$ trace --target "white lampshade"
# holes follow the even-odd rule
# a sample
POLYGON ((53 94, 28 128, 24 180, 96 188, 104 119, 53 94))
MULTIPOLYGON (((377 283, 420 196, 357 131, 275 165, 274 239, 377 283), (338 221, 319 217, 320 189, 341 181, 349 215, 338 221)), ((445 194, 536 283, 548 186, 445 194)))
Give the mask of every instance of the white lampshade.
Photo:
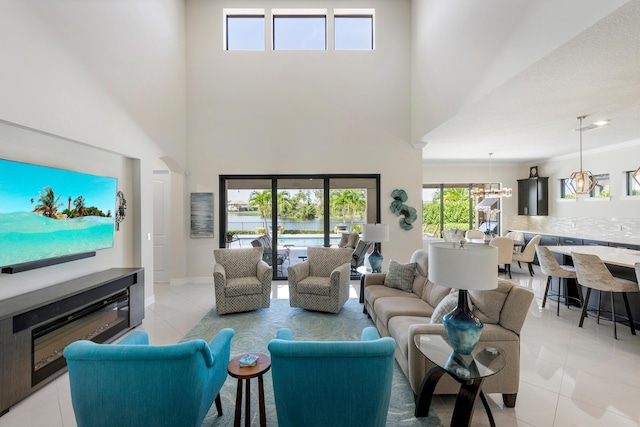
POLYGON ((362 240, 369 242, 384 242, 389 241, 389 224, 363 224, 363 229, 362 240))
POLYGON ((488 245, 481 245, 467 244, 462 246, 457 243, 430 243, 429 248, 429 265, 428 272, 429 280, 438 285, 457 289, 478 290, 487 290, 496 288, 498 279, 498 248, 488 245))

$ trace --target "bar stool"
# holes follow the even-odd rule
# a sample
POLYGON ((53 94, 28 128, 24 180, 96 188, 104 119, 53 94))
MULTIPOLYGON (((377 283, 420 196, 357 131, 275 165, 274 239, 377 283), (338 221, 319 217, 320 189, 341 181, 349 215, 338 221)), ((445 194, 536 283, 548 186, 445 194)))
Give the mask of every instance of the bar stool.
MULTIPOLYGON (((546 286, 542 303, 544 309, 548 295, 549 296, 557 296, 558 298, 557 316, 559 316, 560 298, 562 293, 564 295, 565 303, 568 307, 567 279, 576 279, 576 271, 573 266, 565 265, 560 265, 554 256, 548 248, 544 246, 536 245, 535 248, 542 273, 548 275, 546 286), (558 293, 556 294, 549 295, 549 293, 552 277, 559 277, 559 284, 558 293)), ((578 285, 578 293, 581 304, 584 304, 581 289, 578 285)))
POLYGON ((584 301, 579 327, 582 327, 584 319, 587 315, 587 309, 591 288, 599 291, 597 315, 597 323, 599 323, 600 315, 600 296, 603 291, 611 293, 612 320, 614 327, 614 338, 617 339, 617 334, 615 316, 615 307, 613 297, 613 293, 622 293, 623 298, 632 335, 636 335, 635 329, 626 292, 640 292, 639 284, 629 280, 613 277, 598 255, 571 253, 574 262, 578 284, 587 287, 587 291, 584 301))

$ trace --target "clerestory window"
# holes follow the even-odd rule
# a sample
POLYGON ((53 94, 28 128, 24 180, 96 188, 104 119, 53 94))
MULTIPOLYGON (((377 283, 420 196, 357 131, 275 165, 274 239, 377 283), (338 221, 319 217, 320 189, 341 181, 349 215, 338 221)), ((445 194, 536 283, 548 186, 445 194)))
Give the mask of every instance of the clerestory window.
POLYGON ((224 27, 225 31, 224 38, 224 50, 244 50, 265 51, 265 18, 263 10, 244 10, 226 9, 224 15, 224 27))

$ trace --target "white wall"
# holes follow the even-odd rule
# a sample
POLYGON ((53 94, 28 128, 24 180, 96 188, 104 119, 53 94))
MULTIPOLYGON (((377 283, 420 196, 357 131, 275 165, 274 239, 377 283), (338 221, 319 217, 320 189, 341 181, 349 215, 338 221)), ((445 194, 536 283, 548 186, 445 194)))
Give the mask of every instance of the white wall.
POLYGON ((0 118, 7 126, 31 128, 36 135, 11 136, 12 130, 5 127, 0 142, 0 157, 81 170, 95 165, 94 170, 110 169, 104 174, 121 177, 129 208, 128 217, 121 227, 132 235, 94 260, 78 261, 40 271, 0 278, 4 289, 24 289, 26 284, 34 286, 32 278, 41 283, 52 283, 94 271, 122 265, 139 265, 145 267, 145 290, 147 297, 153 296, 153 247, 146 235, 152 232, 152 162, 155 157, 169 156, 184 165, 186 157, 184 142, 186 130, 184 67, 184 6, 181 0, 122 2, 90 2, 71 0, 48 2, 32 0, 5 0, 0 5, 0 118), (46 141, 28 142, 41 133, 51 135, 46 141))
POLYGON ((550 177, 550 200, 554 202, 550 206, 550 214, 558 216, 581 216, 587 218, 607 217, 630 218, 640 219, 640 197, 632 198, 626 198, 624 192, 624 172, 629 171, 635 171, 640 165, 640 140, 619 145, 617 149, 614 147, 601 150, 591 150, 583 154, 583 170, 591 171, 594 175, 610 173, 610 200, 603 202, 594 202, 582 197, 572 202, 557 202, 560 198, 560 179, 566 178, 573 172, 579 170, 579 159, 578 154, 552 160, 540 165, 540 173, 550 177))
MULTIPOLYGON (((409 0, 395 1, 348 2, 350 7, 374 7, 376 11, 376 47, 375 51, 337 52, 332 50, 307 52, 294 51, 230 52, 222 50, 222 6, 243 7, 292 7, 293 2, 281 2, 187 0, 187 50, 189 130, 187 192, 215 192, 217 217, 218 178, 219 174, 334 173, 381 173, 382 222, 391 224, 391 241, 382 248, 386 263, 391 258, 407 262, 413 250, 421 246, 420 226, 409 232, 400 230, 397 217, 390 212, 391 192, 396 188, 405 189, 409 195, 408 205, 419 208, 421 201, 421 155, 409 145, 410 63, 410 4, 409 0)), ((188 277, 198 280, 212 281, 212 249, 217 246, 218 222, 215 218, 215 239, 188 239, 188 277)), ((306 1, 303 7, 346 7, 343 1, 306 1)))
POLYGON ((595 174, 610 173, 610 189, 611 197, 607 199, 594 199, 581 196, 575 200, 560 200, 560 180, 567 177, 573 172, 579 170, 579 159, 577 154, 554 159, 539 164, 540 176, 549 176, 549 217, 514 217, 509 220, 514 226, 544 233, 640 245, 640 196, 626 197, 624 191, 624 177, 626 171, 635 171, 640 165, 640 139, 604 149, 591 150, 583 154, 583 170, 588 170, 595 174))

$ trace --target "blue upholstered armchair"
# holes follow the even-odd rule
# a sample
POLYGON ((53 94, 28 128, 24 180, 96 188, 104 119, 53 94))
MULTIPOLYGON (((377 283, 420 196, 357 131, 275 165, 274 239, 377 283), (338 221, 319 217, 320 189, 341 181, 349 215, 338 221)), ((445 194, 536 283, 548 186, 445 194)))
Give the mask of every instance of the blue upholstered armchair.
POLYGON ((289 329, 279 329, 276 338, 267 345, 271 355, 273 385, 278 423, 279 427, 323 427, 327 426, 364 427, 385 426, 390 401, 394 364, 395 340, 389 337, 381 338, 374 326, 362 330, 361 341, 343 342, 295 341, 289 329))
POLYGON ((195 340, 171 345, 155 346, 149 345, 147 333, 143 331, 135 331, 116 344, 99 344, 84 340, 74 342, 66 347, 63 354, 67 361, 71 390, 72 403, 78 427, 115 426, 191 426, 200 427, 215 398, 218 415, 222 415, 221 401, 218 393, 227 377, 227 365, 229 360, 231 339, 234 334, 233 329, 222 329, 209 344, 202 340, 195 340))

